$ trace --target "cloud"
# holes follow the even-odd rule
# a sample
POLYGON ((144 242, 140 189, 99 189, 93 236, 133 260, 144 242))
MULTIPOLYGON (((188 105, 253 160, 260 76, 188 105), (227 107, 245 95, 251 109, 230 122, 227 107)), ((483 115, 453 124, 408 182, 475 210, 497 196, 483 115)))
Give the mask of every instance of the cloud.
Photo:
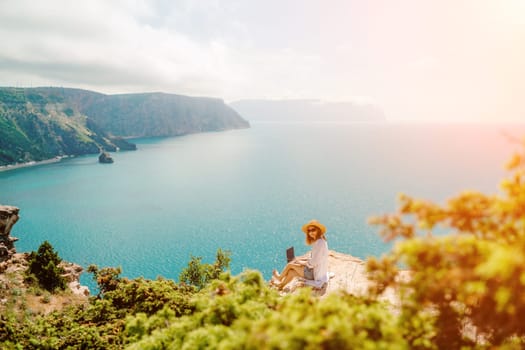
MULTIPOLYGON (((249 2, 242 0, 92 0, 88 1, 52 0, 40 1, 18 0, 0 0, 0 85, 32 86, 51 85, 78 87, 108 93, 159 91, 191 95, 219 97, 229 101, 247 98, 292 98, 334 101, 376 101, 392 119, 407 119, 480 118, 493 119, 503 114, 509 119, 523 119, 522 89, 525 29, 518 10, 508 22, 509 9, 497 2, 468 2, 459 8, 454 1, 430 2, 408 0, 400 4, 382 0, 374 4, 335 0, 328 6, 318 1, 281 1, 249 2)), ((517 5, 520 0, 512 0, 516 10, 523 9, 517 5)))
MULTIPOLYGON (((41 84, 75 86, 89 88, 104 92, 163 91, 194 95, 206 95, 230 98, 262 96, 270 91, 278 95, 305 95, 314 93, 305 80, 319 65, 317 57, 290 49, 278 50, 264 50, 250 46, 244 38, 239 43, 230 37, 214 37, 206 36, 207 40, 180 31, 164 17, 168 11, 170 20, 180 18, 185 14, 191 19, 195 11, 201 13, 203 9, 196 9, 189 2, 165 9, 165 4, 161 2, 123 1, 101 1, 75 2, 54 0, 43 2, 35 2, 24 0, 5 0, 0 5, 0 41, 4 44, 0 56, 0 71, 3 78, 2 85, 36 85, 41 84)), ((240 22, 232 20, 230 25, 238 30, 244 25, 240 22)), ((215 19, 207 24, 218 24, 220 20, 215 19)))
POLYGON ((0 56, 4 64, 12 63, 12 73, 21 72, 26 73, 31 72, 41 77, 53 80, 57 79, 67 83, 79 82, 95 83, 97 79, 105 83, 110 76, 116 87, 132 83, 149 85, 157 80, 161 82, 172 81, 176 82, 182 75, 198 71, 198 57, 203 57, 206 49, 191 42, 188 38, 176 33, 167 33, 140 23, 133 7, 116 8, 108 2, 87 2, 71 8, 70 2, 54 1, 41 8, 24 5, 24 1, 4 3, 0 20, 3 24, 0 37, 5 44, 0 56), (89 80, 85 81, 86 75, 92 75, 89 80))

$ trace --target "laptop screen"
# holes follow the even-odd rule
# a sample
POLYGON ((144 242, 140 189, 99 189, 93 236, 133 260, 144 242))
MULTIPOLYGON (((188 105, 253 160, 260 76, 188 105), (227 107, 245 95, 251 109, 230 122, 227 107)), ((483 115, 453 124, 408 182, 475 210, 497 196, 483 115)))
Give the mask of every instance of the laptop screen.
POLYGON ((292 261, 295 257, 294 252, 294 247, 291 247, 286 250, 287 262, 288 262, 292 261))

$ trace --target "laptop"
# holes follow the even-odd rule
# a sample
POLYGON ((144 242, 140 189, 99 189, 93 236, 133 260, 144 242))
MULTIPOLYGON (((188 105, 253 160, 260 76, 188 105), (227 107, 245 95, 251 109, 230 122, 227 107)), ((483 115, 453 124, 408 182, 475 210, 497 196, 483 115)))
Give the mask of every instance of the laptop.
POLYGON ((288 263, 295 259, 294 248, 293 246, 289 248, 286 251, 287 263, 288 263))

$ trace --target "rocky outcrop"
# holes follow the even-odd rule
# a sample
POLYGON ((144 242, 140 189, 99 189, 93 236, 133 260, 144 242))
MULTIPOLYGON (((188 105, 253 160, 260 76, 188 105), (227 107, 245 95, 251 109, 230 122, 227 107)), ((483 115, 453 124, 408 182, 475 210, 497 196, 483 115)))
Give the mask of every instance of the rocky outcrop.
MULTIPOLYGON (((13 243, 19 239, 11 236, 10 235, 11 229, 19 218, 19 208, 12 206, 0 205, 0 284, 9 280, 2 275, 6 272, 19 276, 18 283, 21 287, 24 283, 24 276, 28 266, 29 253, 23 253, 17 254, 13 243)), ((80 285, 79 278, 84 269, 81 266, 73 263, 62 261, 59 266, 65 271, 62 276, 66 278, 67 283, 69 287, 74 294, 86 296, 90 293, 88 287, 80 285)))
POLYGON ((12 257, 16 252, 14 245, 14 243, 19 239, 14 237, 10 236, 11 229, 18 220, 19 218, 19 208, 11 206, 0 205, 0 262, 6 261, 12 257))
POLYGON ((2 315, 8 310, 24 315, 29 312, 33 314, 48 314, 75 305, 86 305, 88 301, 89 293, 88 289, 79 285, 78 278, 82 270, 80 266, 62 261, 60 265, 65 271, 64 277, 68 280, 68 285, 71 292, 65 292, 51 293, 36 289, 34 285, 28 282, 26 272, 29 266, 29 253, 16 253, 8 260, 0 263, 0 315, 2 315))
POLYGON ((106 152, 102 152, 99 156, 99 162, 102 163, 106 164, 110 164, 114 162, 113 158, 106 152))
POLYGON ((63 268, 64 272, 65 273, 61 275, 66 279, 68 286, 74 294, 81 295, 89 296, 90 292, 88 287, 80 285, 79 280, 80 276, 84 269, 79 265, 73 263, 62 261, 59 265, 59 267, 63 268))
MULTIPOLYGON (((328 283, 320 289, 314 289, 316 295, 323 296, 338 291, 344 291, 352 295, 361 296, 367 294, 371 282, 368 277, 365 261, 349 255, 330 250, 329 253, 328 264, 331 277, 328 283)), ((287 294, 295 292, 299 288, 304 286, 304 279, 296 278, 283 288, 282 294, 287 294)), ((389 302, 393 305, 397 305, 399 301, 397 293, 389 287, 382 295, 381 299, 389 302)), ((400 271, 399 278, 403 279, 410 278, 410 271, 400 271)))

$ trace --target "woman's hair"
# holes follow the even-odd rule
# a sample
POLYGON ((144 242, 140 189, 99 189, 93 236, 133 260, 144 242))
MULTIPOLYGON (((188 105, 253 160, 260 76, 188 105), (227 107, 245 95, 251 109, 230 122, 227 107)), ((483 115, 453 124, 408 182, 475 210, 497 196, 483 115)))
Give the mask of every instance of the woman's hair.
POLYGON ((325 236, 324 235, 318 227, 311 225, 313 226, 308 227, 308 230, 310 227, 314 227, 316 230, 316 235, 315 239, 312 239, 308 233, 307 231, 306 235, 306 244, 309 245, 310 245, 316 241, 321 238, 326 240, 325 236))

